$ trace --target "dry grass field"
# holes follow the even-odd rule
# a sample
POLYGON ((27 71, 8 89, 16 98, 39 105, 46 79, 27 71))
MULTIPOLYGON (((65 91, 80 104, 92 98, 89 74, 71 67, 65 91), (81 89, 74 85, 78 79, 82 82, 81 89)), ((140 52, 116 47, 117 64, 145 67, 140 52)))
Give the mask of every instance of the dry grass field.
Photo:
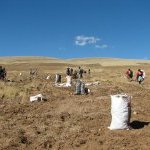
POLYGON ((6 68, 8 82, 0 81, 0 149, 5 150, 84 150, 146 150, 150 149, 150 86, 150 61, 114 59, 102 58, 95 58, 62 60, 50 58, 38 57, 8 57, 4 58, 0 58, 0 64, 6 68), (132 130, 110 130, 107 128, 111 122, 111 104, 110 95, 111 95, 120 93, 125 93, 132 96, 132 104, 131 121, 132 130), (92 82, 99 81, 100 85, 89 86, 91 93, 87 95, 74 95, 75 90, 75 86, 68 88, 54 87, 55 76, 56 72, 62 74, 62 82, 65 82, 65 71, 68 66, 77 69, 80 65, 84 70, 91 69, 91 75, 84 74, 83 82, 92 82), (137 69, 142 68, 146 73, 146 77, 144 83, 140 85, 134 81, 130 82, 124 77, 125 73, 128 68, 130 68, 136 73, 137 69), (32 102, 28 101, 30 97, 41 93, 47 97, 47 101, 32 102), (30 68, 38 68, 38 75, 34 77, 30 78, 29 73, 30 68), (46 80, 46 75, 50 75, 50 79, 46 80), (18 75, 22 72, 22 76, 18 75))

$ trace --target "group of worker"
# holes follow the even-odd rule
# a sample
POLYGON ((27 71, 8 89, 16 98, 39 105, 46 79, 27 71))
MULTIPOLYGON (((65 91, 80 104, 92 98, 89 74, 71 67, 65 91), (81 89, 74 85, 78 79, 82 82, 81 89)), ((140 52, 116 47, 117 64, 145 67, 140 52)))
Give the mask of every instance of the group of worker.
MULTIPOLYGON (((87 73, 87 71, 86 71, 79 66, 77 70, 73 70, 73 69, 68 67, 66 70, 66 75, 68 76, 72 76, 73 79, 79 79, 83 78, 83 74, 86 73, 87 73)), ((88 74, 90 75, 91 71, 90 73, 90 69, 88 69, 88 74)))
POLYGON ((141 69, 138 69, 136 75, 135 79, 133 79, 134 75, 133 70, 132 70, 129 68, 126 72, 126 77, 131 81, 136 81, 140 84, 144 81, 145 77, 145 71, 141 69))
MULTIPOLYGON (((136 81, 140 84, 144 81, 145 77, 145 71, 141 69, 138 69, 136 73, 136 77, 134 79, 134 73, 132 69, 131 71, 130 67, 126 72, 127 73, 125 73, 128 80, 131 81, 136 81)), ((78 71, 75 70, 74 73, 72 68, 67 68, 66 73, 66 74, 71 76, 74 75, 75 72, 77 77, 78 76, 77 78, 80 79, 84 76, 83 75, 84 71, 80 66, 78 71)), ((4 80, 5 79, 7 74, 5 68, 1 66, 0 67, 0 80, 4 80)), ((90 68, 88 71, 88 74, 90 74, 90 68)))

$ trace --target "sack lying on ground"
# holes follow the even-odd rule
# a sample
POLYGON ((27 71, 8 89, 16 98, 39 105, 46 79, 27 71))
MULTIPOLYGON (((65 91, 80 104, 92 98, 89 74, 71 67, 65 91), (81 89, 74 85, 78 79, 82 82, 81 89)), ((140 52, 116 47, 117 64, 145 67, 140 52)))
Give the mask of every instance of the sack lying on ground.
POLYGON ((99 81, 95 81, 97 82, 85 83, 85 86, 90 86, 95 85, 99 85, 101 83, 99 81))
POLYGON ((36 101, 40 101, 44 100, 45 102, 46 98, 41 94, 37 94, 39 95, 31 96, 30 98, 30 102, 36 101))
POLYGON ((111 110, 112 120, 110 126, 111 127, 107 127, 111 130, 120 129, 129 129, 129 125, 131 114, 131 96, 127 96, 126 94, 118 94, 116 95, 111 95, 111 110))
POLYGON ((61 84, 55 83, 55 86, 58 87, 71 87, 71 85, 67 83, 59 83, 61 84))

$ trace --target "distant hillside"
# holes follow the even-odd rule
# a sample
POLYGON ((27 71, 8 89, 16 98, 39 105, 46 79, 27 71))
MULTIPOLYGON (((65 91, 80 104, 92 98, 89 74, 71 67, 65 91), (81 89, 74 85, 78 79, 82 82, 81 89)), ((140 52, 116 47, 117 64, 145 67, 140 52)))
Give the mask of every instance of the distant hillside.
POLYGON ((0 57, 0 62, 1 64, 5 64, 20 63, 65 63, 65 61, 60 59, 48 57, 37 56, 33 57, 35 56, 16 56, 14 57, 0 57))
POLYGON ((150 64, 150 60, 140 60, 128 59, 110 58, 83 58, 65 59, 61 59, 48 57, 32 56, 18 56, 16 57, 0 57, 0 64, 8 64, 29 63, 34 63, 32 64, 39 63, 57 63, 74 64, 78 65, 93 64, 99 64, 103 66, 124 66, 133 65, 146 64, 150 64))
POLYGON ((66 60, 70 63, 81 64, 99 64, 103 66, 124 66, 133 65, 146 64, 150 64, 150 60, 140 60, 128 59, 112 58, 84 58, 78 59, 78 58, 76 59, 70 59, 66 60))

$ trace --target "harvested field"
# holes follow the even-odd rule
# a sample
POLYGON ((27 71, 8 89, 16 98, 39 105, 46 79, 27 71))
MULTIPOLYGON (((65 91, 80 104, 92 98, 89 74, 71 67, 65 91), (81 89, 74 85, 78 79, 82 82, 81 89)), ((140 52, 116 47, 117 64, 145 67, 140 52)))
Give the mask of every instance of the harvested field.
MULTIPOLYGON (((146 62, 137 61, 132 64, 127 61, 121 60, 122 63, 115 65, 111 65, 107 64, 106 60, 102 60, 104 63, 98 63, 98 60, 85 63, 81 60, 77 62, 72 60, 62 61, 56 62, 48 60, 44 63, 44 59, 39 62, 37 60, 33 62, 26 59, 19 63, 20 58, 12 60, 16 63, 3 61, 2 66, 5 66, 8 74, 9 82, 0 81, 0 142, 0 149, 5 150, 42 150, 46 149, 59 150, 113 150, 111 149, 120 150, 148 150, 150 147, 150 102, 150 64, 147 60, 146 62), (112 131, 107 128, 110 124, 111 120, 111 113, 110 115, 111 106, 110 95, 117 94, 119 93, 125 93, 132 96, 132 109, 131 122, 132 130, 114 130, 112 131), (77 69, 79 65, 87 70, 90 66, 91 71, 91 75, 85 74, 84 75, 83 81, 88 82, 100 81, 100 85, 89 86, 91 93, 87 95, 74 95, 75 87, 67 88, 54 87, 55 73, 60 73, 62 76, 62 82, 65 82, 65 71, 66 67, 70 66, 74 69, 77 69), (125 77, 124 74, 128 68, 131 68, 135 73, 139 67, 146 71, 146 78, 143 84, 139 85, 136 81, 129 82, 125 77), (40 93, 47 97, 47 101, 33 102, 29 101, 29 97, 40 93), (38 75, 32 78, 29 77, 29 68, 38 68, 38 75), (48 73, 50 76, 50 80, 45 80, 48 73), (22 76, 18 76, 21 71, 22 76)), ((112 59, 110 64, 116 64, 116 61, 112 59)))

